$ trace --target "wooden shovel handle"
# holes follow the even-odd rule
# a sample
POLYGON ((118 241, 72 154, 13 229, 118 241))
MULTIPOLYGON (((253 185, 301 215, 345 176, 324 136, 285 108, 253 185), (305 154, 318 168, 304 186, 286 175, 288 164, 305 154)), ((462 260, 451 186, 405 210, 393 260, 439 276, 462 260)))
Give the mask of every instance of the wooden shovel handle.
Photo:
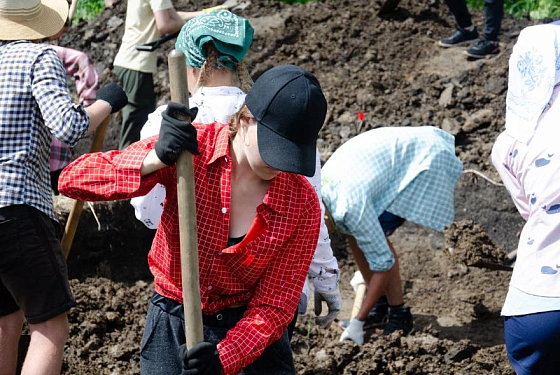
MULTIPOLYGON (((179 157, 176 163, 180 241, 182 286, 185 323, 186 344, 187 349, 204 340, 199 279, 196 216, 196 208, 193 165, 192 154, 184 150, 179 157)), ((169 54, 168 59, 170 82, 171 100, 189 107, 188 92, 185 54, 177 50, 172 50, 169 54)))
MULTIPOLYGON (((61 243, 62 248, 65 258, 68 258, 71 248, 75 233, 77 229, 83 208, 84 202, 75 200, 66 223, 65 230, 61 243)), ((107 129, 111 119, 111 115, 108 115, 96 129, 90 149, 91 153, 100 151, 104 140, 107 129)))
POLYGON ((357 316, 364 300, 366 292, 367 289, 365 283, 361 283, 357 285, 355 298, 351 313, 351 319, 357 316))

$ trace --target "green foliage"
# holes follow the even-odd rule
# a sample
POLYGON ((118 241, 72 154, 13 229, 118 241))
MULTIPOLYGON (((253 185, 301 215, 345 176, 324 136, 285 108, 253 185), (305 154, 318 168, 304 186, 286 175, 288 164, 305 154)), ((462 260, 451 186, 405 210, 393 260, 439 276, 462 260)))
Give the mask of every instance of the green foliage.
POLYGON ((73 18, 73 22, 77 22, 81 18, 85 20, 90 20, 95 18, 100 12, 104 10, 105 6, 104 0, 80 0, 77 4, 76 11, 73 18))
MULTIPOLYGON (((505 12, 517 17, 522 17, 526 15, 533 19, 552 18, 560 18, 560 4, 558 0, 505 0, 504 8, 505 12)), ((482 9, 484 4, 484 0, 467 0, 468 5, 473 8, 482 9)))

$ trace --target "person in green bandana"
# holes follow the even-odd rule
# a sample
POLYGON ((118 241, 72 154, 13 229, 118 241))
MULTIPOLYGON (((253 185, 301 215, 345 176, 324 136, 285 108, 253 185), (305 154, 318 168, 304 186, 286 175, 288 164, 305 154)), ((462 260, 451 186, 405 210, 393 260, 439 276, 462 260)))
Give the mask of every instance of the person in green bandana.
POLYGON ((123 109, 122 114, 119 149, 123 149, 132 143, 140 139, 140 130, 146 121, 149 114, 155 110, 156 98, 154 89, 153 76, 157 71, 157 52, 138 51, 135 46, 153 42, 163 35, 168 34, 173 34, 181 30, 182 26, 188 21, 214 9, 228 9, 237 4, 236 2, 228 1, 217 7, 192 12, 176 11, 171 0, 128 0, 125 29, 121 45, 113 63, 115 73, 122 85, 129 99, 128 105, 123 109))

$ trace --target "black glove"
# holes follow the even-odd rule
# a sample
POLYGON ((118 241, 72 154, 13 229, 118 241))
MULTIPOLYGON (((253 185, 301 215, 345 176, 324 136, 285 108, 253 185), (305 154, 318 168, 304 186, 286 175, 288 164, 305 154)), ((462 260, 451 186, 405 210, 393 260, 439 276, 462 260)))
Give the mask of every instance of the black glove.
POLYGON ((122 87, 115 83, 111 83, 102 87, 98 90, 96 95, 96 99, 105 101, 112 107, 111 113, 114 113, 120 110, 128 104, 128 100, 127 96, 122 87))
POLYGON ((180 117, 188 116, 193 120, 199 110, 195 107, 190 110, 181 104, 170 102, 165 110, 162 114, 162 120, 159 134, 159 138, 155 145, 156 154, 161 161, 167 165, 173 165, 176 161, 183 150, 187 150, 193 154, 199 155, 197 136, 196 130, 190 121, 177 119, 180 117))
POLYGON ((182 375, 221 375, 223 372, 223 368, 219 356, 216 345, 208 342, 202 342, 195 345, 189 350, 187 350, 185 345, 181 345, 179 349, 179 355, 183 368, 182 375))

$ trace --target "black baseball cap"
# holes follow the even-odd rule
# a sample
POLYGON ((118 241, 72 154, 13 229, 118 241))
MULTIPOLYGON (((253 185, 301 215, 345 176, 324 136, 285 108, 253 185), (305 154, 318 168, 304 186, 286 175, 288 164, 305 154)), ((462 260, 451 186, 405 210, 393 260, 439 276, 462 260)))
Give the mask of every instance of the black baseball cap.
POLYGON ((314 175, 315 169, 317 136, 325 120, 327 104, 319 83, 312 74, 297 66, 291 65, 281 65, 268 70, 259 77, 246 97, 245 102, 248 108, 257 121, 257 132, 259 152, 263 161, 271 167, 278 170, 300 174, 310 177, 314 175))

